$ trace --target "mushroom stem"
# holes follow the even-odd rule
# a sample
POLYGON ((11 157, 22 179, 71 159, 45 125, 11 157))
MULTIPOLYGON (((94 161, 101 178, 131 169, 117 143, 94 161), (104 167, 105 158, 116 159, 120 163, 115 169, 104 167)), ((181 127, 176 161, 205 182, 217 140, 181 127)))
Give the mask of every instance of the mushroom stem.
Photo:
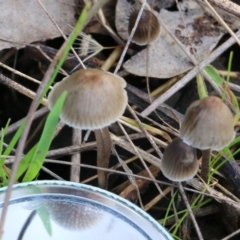
MULTIPOLYGON (((82 153, 78 152, 74 154, 73 154, 71 158, 71 161, 73 165, 71 165, 70 181, 79 183, 80 181, 80 168, 81 158, 81 154, 82 153)), ((73 145, 81 145, 82 137, 82 130, 80 129, 73 129, 73 133, 72 140, 73 145)))
POLYGON ((209 167, 210 153, 210 149, 204 149, 206 150, 202 150, 202 159, 201 174, 202 179, 206 182, 208 181, 209 167))
MULTIPOLYGON (((111 153, 111 140, 108 127, 104 127, 106 128, 99 129, 94 131, 97 145, 97 167, 103 168, 107 168, 109 165, 109 161, 111 153)), ((107 187, 107 181, 108 173, 102 170, 98 169, 98 181, 99 187, 106 189, 107 187)))

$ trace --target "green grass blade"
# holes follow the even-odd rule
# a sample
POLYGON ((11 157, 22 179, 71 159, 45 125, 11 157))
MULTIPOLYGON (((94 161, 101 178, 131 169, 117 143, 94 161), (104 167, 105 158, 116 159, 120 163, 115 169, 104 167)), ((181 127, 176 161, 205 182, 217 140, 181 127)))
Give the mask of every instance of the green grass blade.
POLYGON ((1 131, 0 146, 0 155, 2 155, 3 149, 4 138, 7 130, 10 123, 10 119, 9 119, 6 124, 5 128, 2 128, 1 131))
POLYGON ((36 151, 37 147, 38 144, 36 144, 23 158, 20 163, 18 168, 16 176, 16 180, 18 180, 28 168, 34 155, 36 151))
POLYGON ((51 142, 53 138, 56 127, 58 123, 59 117, 61 113, 62 107, 66 97, 67 93, 63 92, 59 98, 51 111, 48 116, 39 142, 35 151, 29 167, 23 179, 23 182, 30 181, 31 181, 36 177, 40 170, 42 166, 50 146, 51 142))
MULTIPOLYGON (((5 158, 1 158, 0 165, 0 186, 6 186, 8 183, 7 175, 8 175, 6 171, 7 169, 8 168, 4 166, 4 164, 5 158)), ((0 155, 2 155, 3 149, 4 137, 8 128, 8 127, 10 123, 10 119, 9 119, 5 127, 6 128, 1 129, 0 147, 0 155)))
POLYGON ((228 84, 218 73, 216 69, 212 66, 210 65, 204 68, 204 69, 213 81, 221 88, 224 93, 225 94, 223 95, 228 94, 231 101, 235 110, 234 123, 236 124, 240 116, 239 106, 238 101, 236 97, 233 92, 229 89, 228 84))
POLYGON ((11 152, 15 146, 21 135, 24 128, 24 120, 23 122, 20 127, 19 127, 17 131, 12 138, 10 142, 5 150, 3 154, 4 155, 8 156, 11 152))
POLYGON ((219 75, 217 71, 213 66, 209 65, 208 67, 207 65, 204 69, 209 76, 218 86, 222 88, 223 87, 223 83, 224 81, 220 75, 219 75))
POLYGON ((50 217, 49 213, 45 207, 43 206, 37 210, 37 212, 47 232, 51 237, 52 235, 52 230, 50 217))
POLYGON ((199 98, 202 99, 208 96, 207 88, 206 87, 205 83, 201 74, 197 74, 196 78, 197 80, 197 86, 199 98))

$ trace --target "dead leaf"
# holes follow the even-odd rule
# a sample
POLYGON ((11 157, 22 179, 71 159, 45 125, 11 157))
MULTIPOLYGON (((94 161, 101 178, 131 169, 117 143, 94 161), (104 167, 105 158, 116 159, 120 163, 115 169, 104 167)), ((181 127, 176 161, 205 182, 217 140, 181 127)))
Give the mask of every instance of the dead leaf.
MULTIPOLYGON (((162 9, 160 13, 155 13, 159 20, 164 22, 168 29, 174 36, 178 38, 188 51, 200 62, 207 56, 216 45, 224 33, 213 18, 205 14, 204 10, 193 0, 187 0, 181 5, 182 13, 187 29, 185 27, 181 15, 178 11, 172 12, 162 9)), ((139 76, 146 76, 147 72, 149 77, 164 78, 169 78, 183 73, 192 68, 192 62, 186 54, 170 35, 161 27, 161 33, 158 39, 154 42, 148 45, 148 47, 134 56, 123 65, 126 71, 139 76), (148 61, 148 66, 145 65, 148 61)), ((127 23, 118 25, 119 21, 118 22, 119 15, 122 22, 123 22, 123 13, 118 12, 129 9, 130 5, 126 0, 119 0, 116 9, 116 27, 118 32, 124 39, 128 39, 127 23)))
MULTIPOLYGON (((0 29, 0 50, 3 49, 12 47, 21 48, 26 44, 37 41, 40 41, 57 37, 62 35, 57 29, 37 1, 21 0, 0 0, 1 9, 0 22, 1 22, 0 29), (23 44, 17 44, 22 42, 23 44)), ((65 34, 69 34, 71 32, 71 28, 69 25, 73 26, 76 21, 74 17, 75 13, 74 9, 76 8, 74 0, 63 1, 61 0, 41 0, 51 17, 55 20, 58 25, 65 34)))

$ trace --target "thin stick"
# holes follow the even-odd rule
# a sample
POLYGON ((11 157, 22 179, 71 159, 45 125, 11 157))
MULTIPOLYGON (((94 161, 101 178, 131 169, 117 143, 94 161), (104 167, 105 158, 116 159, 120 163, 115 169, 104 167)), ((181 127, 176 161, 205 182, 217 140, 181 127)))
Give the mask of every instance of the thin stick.
MULTIPOLYGON (((147 165, 143 159, 143 158, 140 153, 138 149, 134 144, 130 138, 129 137, 127 133, 121 123, 118 122, 118 124, 130 144, 130 145, 133 150, 134 154, 136 154, 139 158, 142 164, 148 173, 151 178, 154 179, 155 179, 153 175, 150 171, 147 165)), ((160 185, 155 184, 156 187, 160 193, 163 193, 160 187, 158 186, 160 185)), ((161 165, 157 165, 158 167, 161 165)))
POLYGON ((172 187, 167 187, 167 188, 163 190, 163 194, 161 193, 160 193, 149 202, 144 206, 144 210, 147 211, 153 206, 157 203, 164 197, 172 190, 172 187))
POLYGON ((184 201, 189 213, 194 225, 195 229, 200 240, 204 240, 204 239, 201 232, 196 220, 190 205, 189 203, 186 195, 182 185, 181 183, 178 183, 179 189, 182 196, 184 200, 184 201))
MULTIPOLYGON (((238 17, 240 17, 240 6, 237 4, 229 0, 209 0, 210 3, 214 5, 234 15, 238 17)), ((204 2, 204 0, 200 0, 200 2, 204 2)))
POLYGON ((240 233, 240 229, 237 230, 231 234, 221 240, 226 240, 230 239, 234 236, 235 236, 240 233))
MULTIPOLYGON (((222 18, 211 5, 212 4, 209 4, 208 0, 203 0, 205 3, 209 8, 215 17, 218 21, 228 32, 235 40, 238 44, 239 46, 240 44, 240 40, 238 38, 235 34, 225 22, 222 18)), ((230 2, 229 0, 228 2, 230 2)), ((240 8, 239 9, 240 11, 240 8)))
MULTIPOLYGON (((7 77, 2 74, 0 74, 0 83, 2 83, 7 86, 11 88, 28 97, 32 99, 34 99, 36 95, 36 93, 23 86, 19 84, 7 77)), ((41 102, 44 106, 47 106, 47 99, 43 98, 41 102)))
POLYGON ((43 166, 40 168, 51 176, 61 181, 65 181, 66 180, 62 178, 58 175, 53 172, 47 168, 43 166))
MULTIPOLYGON (((146 117, 144 116, 148 116, 151 112, 155 111, 157 107, 163 103, 175 93, 182 88, 191 80, 196 76, 199 71, 199 69, 202 69, 208 65, 218 57, 227 49, 232 45, 235 43, 235 39, 231 37, 214 51, 210 54, 208 58, 204 60, 197 66, 196 66, 190 71, 181 79, 164 93, 159 97, 148 107, 143 111, 141 112, 141 116, 146 117)), ((236 32, 237 37, 240 37, 240 30, 236 32)))
MULTIPOLYGON (((9 126, 5 135, 5 136, 13 132, 19 128, 22 123, 25 119, 25 118, 22 119, 16 122, 9 126)), ((49 109, 46 107, 44 107, 38 110, 34 113, 34 117, 33 118, 34 120, 40 117, 49 112, 49 109)), ((1 137, 1 133, 0 135, 1 137)))
POLYGON ((152 137, 144 127, 142 123, 134 111, 129 104, 127 107, 130 112, 139 125, 140 128, 142 132, 146 137, 149 141, 156 152, 160 158, 161 159, 163 155, 159 148, 157 146, 155 142, 154 142, 152 137))
POLYGON ((1 62, 0 61, 0 66, 10 71, 15 74, 25 78, 29 80, 38 84, 42 84, 41 83, 38 79, 37 81, 36 79, 29 76, 21 72, 6 65, 1 62))
MULTIPOLYGON (((38 0, 39 5, 41 6, 49 18, 61 34, 62 36, 65 40, 66 42, 67 38, 65 34, 64 34, 58 25, 48 12, 47 10, 41 1, 42 0, 38 0)), ((71 47, 71 49, 75 56, 78 60, 81 65, 82 65, 83 69, 87 69, 86 68, 82 61, 78 55, 73 47, 71 47)))
MULTIPOLYGON (((78 183, 80 182, 80 166, 74 164, 72 165, 71 166, 70 177, 70 181, 78 183)), ((72 144, 75 145, 81 145, 82 139, 82 131, 79 129, 73 129, 72 140, 72 144)), ((72 163, 81 163, 81 153, 79 152, 77 152, 72 155, 71 160, 72 163)))

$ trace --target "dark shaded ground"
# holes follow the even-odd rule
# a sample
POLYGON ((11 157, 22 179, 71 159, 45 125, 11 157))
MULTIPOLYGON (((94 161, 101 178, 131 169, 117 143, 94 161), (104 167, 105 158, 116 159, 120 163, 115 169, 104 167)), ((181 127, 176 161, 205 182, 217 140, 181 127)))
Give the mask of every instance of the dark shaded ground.
MULTIPOLYGON (((206 240, 220 239, 234 231, 240 227, 239 216, 235 216, 231 213, 226 212, 226 207, 219 205, 214 200, 208 204, 214 204, 219 206, 219 212, 203 217, 196 218, 206 240)), ((11 118, 11 124, 26 116, 31 100, 9 88, 1 84, 0 89, 0 127, 4 127, 8 119, 11 118)), ((43 74, 47 66, 45 61, 32 53, 24 49, 17 51, 4 62, 4 64, 11 66, 24 73, 37 79, 42 79, 43 74), (17 62, 14 67, 14 59, 17 53, 17 62)), ((183 114, 190 103, 197 99, 196 81, 192 81, 167 102, 171 107, 183 114)), ((229 180, 221 179, 221 184, 239 197, 239 193, 240 179, 238 166, 235 162, 234 164, 227 164, 222 171, 229 180)), ((240 51, 239 46, 235 45, 221 57, 217 63, 218 67, 226 68, 230 50, 234 50, 234 59, 232 71, 240 71, 239 66, 240 51)), ((64 128, 53 142, 51 148, 55 149, 71 145, 71 134, 72 130, 68 127, 64 128)), ((160 219, 164 217, 169 201, 170 196, 168 196, 153 207, 149 212, 155 219, 160 219)), ((145 204, 157 195, 158 192, 152 183, 145 185, 141 191, 142 197, 145 204)), ((15 81, 35 91, 38 86, 1 68, 0 72, 15 81)), ((70 169, 69 167, 53 164, 44 165, 63 178, 69 180, 70 169)), ((144 79, 133 76, 126 77, 128 83, 140 91, 146 92, 146 85, 144 79)), ((116 174, 112 174, 109 179, 109 189, 115 191, 117 186, 129 179, 127 177, 116 174)), ((149 104, 131 91, 129 85, 128 93, 131 104, 137 105, 139 109, 143 109, 149 104)), ((82 162, 86 164, 96 165, 96 149, 82 153, 82 162)), ((103 45, 113 45, 113 38, 95 34, 96 39, 103 45)), ((61 38, 49 41, 41 44, 57 49, 60 47, 63 41, 61 38)), ((83 181, 96 174, 96 170, 83 168, 81 177, 83 181)), ((151 147, 147 140, 142 139, 134 142, 138 146, 146 150, 151 147)), ((166 116, 162 111, 157 112, 171 125, 178 129, 178 125, 173 119, 166 116)), ((133 172, 138 173, 143 169, 141 163, 137 161, 130 165, 133 172)), ((151 79, 150 84, 151 90, 168 80, 163 80, 151 79)), ((197 239, 195 232, 191 224, 187 226, 189 239, 197 239)), ((118 151, 122 158, 127 159, 133 155, 124 150, 119 148, 118 151)), ((39 131, 29 144, 26 149, 29 149, 39 139, 39 131)), ((44 172, 41 172, 38 179, 52 179, 52 177, 44 172)), ((100 59, 105 59, 111 51, 105 51, 96 57, 100 59)), ((41 120, 35 121, 30 136, 34 131, 44 118, 39 119, 41 120)), ((87 63, 91 66, 97 66, 97 58, 87 63)), ((185 209, 184 203, 180 200, 178 210, 185 209)), ((112 155, 111 162, 111 166, 117 163, 117 159, 112 155)), ((62 156, 57 158, 70 161, 70 156, 62 156)), ((156 179, 168 181, 163 178, 162 174, 158 174, 156 179)), ((68 63, 70 64, 64 68, 69 72, 73 63, 68 63)), ((97 187, 97 181, 95 180, 89 183, 97 187)), ((131 199, 137 203, 136 193, 131 199)), ((10 140, 12 135, 6 136, 6 142, 10 140)), ((2 55, 7 54, 9 50, 3 50, 2 55)), ((152 119, 157 119, 156 115, 152 115, 152 119)), ((189 192, 189 199, 193 196, 189 192)), ((93 135, 89 140, 94 140, 93 135)), ((62 79, 59 75, 58 80, 62 79)), ((235 237, 234 239, 239 239, 239 237, 235 237)), ((236 159, 240 158, 236 155, 236 159)))

